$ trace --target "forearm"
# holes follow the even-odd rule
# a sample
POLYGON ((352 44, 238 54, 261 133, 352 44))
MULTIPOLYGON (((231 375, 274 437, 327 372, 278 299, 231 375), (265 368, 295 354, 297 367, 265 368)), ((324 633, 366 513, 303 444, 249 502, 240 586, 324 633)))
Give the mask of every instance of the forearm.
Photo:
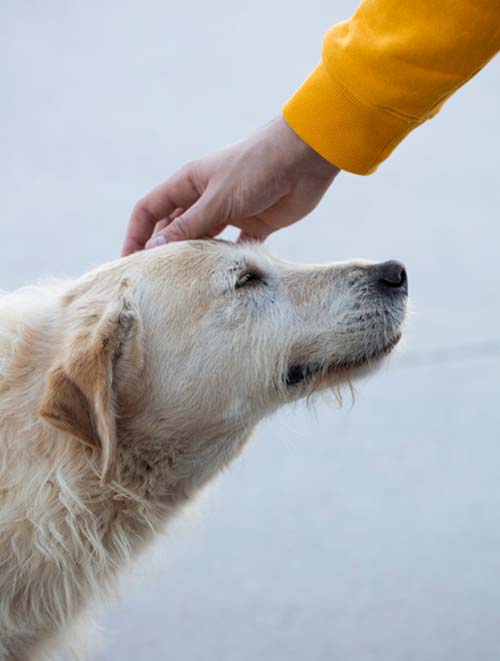
POLYGON ((372 172, 414 128, 437 113, 444 101, 484 66, 500 48, 500 0, 364 0, 352 18, 333 27, 325 38, 321 63, 283 109, 284 117, 296 133, 322 156, 342 169, 361 174, 372 172))

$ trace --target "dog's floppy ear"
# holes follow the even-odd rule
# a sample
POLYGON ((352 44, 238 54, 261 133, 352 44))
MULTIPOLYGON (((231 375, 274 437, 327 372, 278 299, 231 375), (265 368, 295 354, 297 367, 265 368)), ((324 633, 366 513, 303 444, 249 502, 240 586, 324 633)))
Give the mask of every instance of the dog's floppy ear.
POLYGON ((86 303, 78 305, 76 329, 70 337, 64 360, 51 370, 39 412, 46 421, 55 428, 69 433, 86 444, 99 449, 101 456, 101 477, 104 482, 114 475, 116 462, 115 378, 118 367, 121 373, 130 370, 132 378, 137 375, 142 363, 142 349, 140 339, 140 321, 125 284, 121 286, 117 297, 106 305, 86 303))

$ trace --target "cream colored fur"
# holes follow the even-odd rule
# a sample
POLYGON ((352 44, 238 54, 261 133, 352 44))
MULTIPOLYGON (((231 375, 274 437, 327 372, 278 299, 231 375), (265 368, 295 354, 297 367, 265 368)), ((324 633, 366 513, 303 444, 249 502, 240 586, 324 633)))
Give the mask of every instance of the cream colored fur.
POLYGON ((258 421, 284 404, 364 374, 398 342, 407 296, 378 294, 374 281, 374 267, 361 261, 318 267, 290 265, 271 258, 260 247, 205 241, 171 245, 108 264, 75 281, 51 282, 0 296, 0 660, 17 661, 41 658, 42 648, 56 648, 61 635, 70 634, 79 617, 112 588, 117 576, 166 525, 171 517, 220 469, 238 455, 258 421))

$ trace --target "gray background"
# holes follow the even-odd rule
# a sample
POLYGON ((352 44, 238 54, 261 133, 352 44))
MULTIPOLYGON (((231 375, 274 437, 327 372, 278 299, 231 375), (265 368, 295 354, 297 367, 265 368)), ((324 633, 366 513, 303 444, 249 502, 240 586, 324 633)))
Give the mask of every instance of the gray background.
MULTIPOLYGON (((99 660, 251 661, 272 660, 494 661, 500 658, 500 290, 499 167, 500 64, 497 60, 452 99, 437 118, 411 135, 379 172, 368 178, 342 174, 312 217, 268 240, 269 249, 285 259, 319 262, 357 257, 404 259, 408 267, 414 311, 406 348, 382 373, 359 385, 355 407, 321 403, 313 414, 301 405, 262 424, 246 453, 200 502, 195 523, 179 524, 161 543, 154 561, 145 557, 134 580, 127 581, 121 605, 111 605, 101 619, 106 632, 99 660)), ((5 0, 0 4, 1 91, 0 118, 0 189, 2 204, 0 286, 7 290, 45 275, 75 275, 118 254, 129 212, 137 199, 188 160, 238 138, 271 119, 318 60, 322 37, 329 25, 351 15, 355 2, 230 2, 226 0, 170 2, 33 2, 5 0)))

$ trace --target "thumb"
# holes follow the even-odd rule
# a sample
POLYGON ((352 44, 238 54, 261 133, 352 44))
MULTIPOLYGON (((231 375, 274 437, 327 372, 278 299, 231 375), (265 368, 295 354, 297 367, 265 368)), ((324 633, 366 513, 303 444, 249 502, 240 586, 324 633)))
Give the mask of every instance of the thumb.
POLYGON ((147 248, 153 248, 171 242, 184 240, 197 239, 214 234, 214 229, 224 224, 224 221, 217 205, 207 199, 207 196, 202 196, 199 200, 183 213, 177 217, 163 229, 151 238, 146 247, 147 248))

